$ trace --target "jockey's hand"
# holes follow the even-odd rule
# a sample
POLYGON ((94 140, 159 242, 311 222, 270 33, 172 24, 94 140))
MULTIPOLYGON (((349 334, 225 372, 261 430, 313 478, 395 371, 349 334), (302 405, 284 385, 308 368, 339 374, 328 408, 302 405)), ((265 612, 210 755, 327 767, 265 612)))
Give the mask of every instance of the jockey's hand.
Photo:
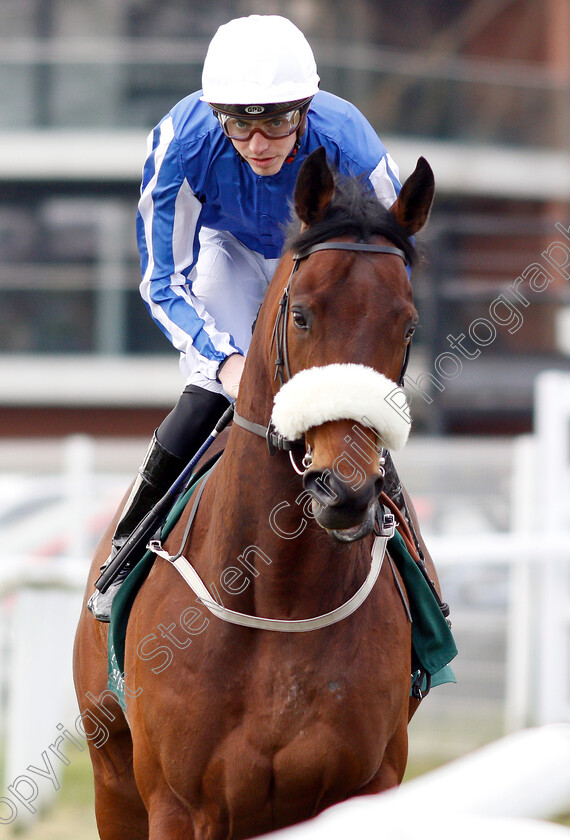
POLYGON ((245 362, 245 357, 237 352, 227 357, 221 365, 218 372, 218 378, 223 387, 224 391, 233 399, 237 398, 240 380, 245 362))

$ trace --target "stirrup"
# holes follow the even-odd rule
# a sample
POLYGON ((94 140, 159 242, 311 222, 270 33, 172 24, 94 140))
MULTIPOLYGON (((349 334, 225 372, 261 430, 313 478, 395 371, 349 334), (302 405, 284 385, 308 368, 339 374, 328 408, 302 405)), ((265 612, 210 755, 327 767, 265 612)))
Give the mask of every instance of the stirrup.
MULTIPOLYGON (((112 603, 117 592, 131 570, 130 565, 120 571, 118 576, 105 593, 103 593, 96 588, 88 600, 86 605, 88 610, 92 613, 95 619, 104 623, 110 623, 112 603)), ((113 543, 113 550, 107 559, 101 567, 101 570, 105 569, 114 557, 120 545, 113 543)))
MULTIPOLYGON (((165 449, 158 440, 155 431, 145 456, 118 521, 113 538, 111 553, 101 568, 101 573, 105 570, 143 519, 158 501, 182 470, 185 462, 165 449)), ((127 556, 124 560, 124 564, 114 581, 103 594, 97 587, 87 602, 87 607, 97 620, 108 623, 110 619, 112 602, 119 587, 144 553, 139 556, 127 556)))
POLYGON ((122 582, 117 580, 109 588, 104 594, 96 589, 87 602, 87 609, 91 612, 95 619, 106 624, 110 622, 111 610, 114 597, 122 582))

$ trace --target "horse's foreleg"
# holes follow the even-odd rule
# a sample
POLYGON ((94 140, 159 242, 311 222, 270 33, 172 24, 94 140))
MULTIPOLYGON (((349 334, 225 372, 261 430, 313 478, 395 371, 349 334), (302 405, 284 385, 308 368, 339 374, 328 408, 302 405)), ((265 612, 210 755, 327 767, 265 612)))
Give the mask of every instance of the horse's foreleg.
POLYGON ((165 803, 163 803, 160 809, 152 813, 151 816, 148 836, 149 840, 194 840, 195 836, 193 823, 184 813, 168 811, 165 803))
POLYGON ((378 793, 397 786, 402 782, 407 764, 408 750, 407 717, 400 724, 386 747, 381 765, 375 777, 361 789, 357 791, 357 795, 365 795, 378 793))
MULTIPOLYGON (((145 796, 149 818, 149 829, 148 840, 223 840, 232 834, 226 815, 212 802, 193 806, 181 796, 175 794, 159 768, 155 768, 145 796)), ((142 767, 137 766, 137 777, 144 787, 144 780, 140 778, 142 767)), ((141 773, 145 776, 149 767, 141 773)))
MULTIPOLYGON (((107 627, 98 622, 84 609, 81 616, 76 636, 74 651, 74 674, 76 690, 82 720, 87 736, 94 776, 96 820, 101 840, 148 840, 148 821, 147 814, 136 784, 133 769, 133 748, 131 735, 124 715, 118 703, 107 687, 107 627)), ((98 572, 100 563, 95 560, 87 592, 91 592, 93 579, 98 572)))
POLYGON ((132 742, 129 730, 125 729, 121 732, 115 732, 100 749, 90 744, 91 759, 94 771, 96 820, 101 840, 149 840, 148 815, 135 782, 132 761, 132 742))
POLYGON ((202 832, 200 828, 200 819, 196 822, 190 812, 166 785, 163 789, 155 788, 149 806, 149 831, 148 840, 197 840, 197 838, 209 838, 209 840, 215 840, 217 834, 209 824, 204 824, 202 832))

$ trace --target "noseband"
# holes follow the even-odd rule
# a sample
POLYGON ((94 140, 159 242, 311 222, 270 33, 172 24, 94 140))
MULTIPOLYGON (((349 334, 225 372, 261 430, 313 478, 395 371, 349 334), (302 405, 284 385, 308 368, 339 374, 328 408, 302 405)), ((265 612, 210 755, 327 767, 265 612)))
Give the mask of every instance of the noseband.
MULTIPOLYGON (((327 250, 337 250, 392 254, 401 257, 407 267, 408 263, 405 252, 394 246, 386 246, 364 243, 359 243, 331 241, 314 245, 301 252, 294 255, 294 264, 282 297, 279 303, 277 315, 272 335, 272 342, 276 347, 275 370, 274 380, 279 378, 281 386, 291 378, 287 338, 287 326, 290 303, 290 291, 292 279, 302 261, 315 252, 327 250)), ((397 385, 402 386, 409 359, 410 343, 407 344, 402 367, 397 385)))

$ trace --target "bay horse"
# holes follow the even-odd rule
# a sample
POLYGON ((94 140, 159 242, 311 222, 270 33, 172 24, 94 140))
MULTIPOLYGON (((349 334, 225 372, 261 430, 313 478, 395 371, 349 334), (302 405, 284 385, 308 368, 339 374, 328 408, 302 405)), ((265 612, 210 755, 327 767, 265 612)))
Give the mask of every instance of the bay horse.
MULTIPOLYGON (((403 423, 389 427, 397 408, 378 405, 396 388, 417 318, 406 264, 414 252, 409 240, 426 222, 433 196, 433 174, 422 157, 389 212, 359 182, 337 183, 321 148, 305 159, 296 186, 294 202, 301 229, 289 241, 260 309, 237 398, 235 416, 224 451, 206 481, 189 535, 185 533, 193 497, 162 547, 164 555, 183 553, 217 601, 236 614, 261 618, 262 627, 241 626, 211 614, 167 561, 158 557, 134 601, 125 642, 125 714, 107 687, 107 628, 83 609, 77 632, 74 657, 76 690, 94 769, 96 817, 101 840, 216 840, 251 837, 304 820, 350 796, 379 792, 401 783, 407 760, 407 723, 416 706, 410 699, 411 627, 394 571, 384 562, 367 598, 348 616, 310 632, 287 632, 287 627, 342 608, 369 577, 377 503, 383 480, 377 440, 402 445, 403 423), (268 428, 275 411, 277 431, 269 441, 301 431, 302 444, 271 454, 260 429, 268 428), (292 623, 277 633, 262 623, 266 619, 292 623)), ((87 587, 89 594, 110 545, 113 521, 95 554, 87 587)))

